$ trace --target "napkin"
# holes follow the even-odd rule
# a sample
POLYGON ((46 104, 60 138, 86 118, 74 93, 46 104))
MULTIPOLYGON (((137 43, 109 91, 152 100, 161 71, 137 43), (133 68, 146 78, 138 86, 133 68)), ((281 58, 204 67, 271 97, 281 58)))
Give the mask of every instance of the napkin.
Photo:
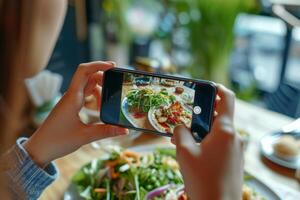
POLYGON ((51 102, 53 100, 58 96, 60 96, 60 91, 59 91, 61 87, 63 78, 60 74, 54 73, 47 70, 44 70, 37 75, 32 78, 27 79, 25 80, 25 84, 29 93, 29 95, 32 101, 36 107, 40 107, 47 103, 51 102))

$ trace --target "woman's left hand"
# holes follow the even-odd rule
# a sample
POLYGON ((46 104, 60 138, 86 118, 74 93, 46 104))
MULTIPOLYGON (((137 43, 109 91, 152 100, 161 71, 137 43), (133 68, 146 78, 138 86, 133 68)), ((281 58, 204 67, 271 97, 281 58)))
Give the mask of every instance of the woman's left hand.
POLYGON ((103 72, 115 66, 112 62, 102 62, 101 61, 88 63, 80 64, 72 80, 70 87, 52 111, 48 117, 38 130, 34 133, 24 145, 24 147, 35 163, 41 167, 45 167, 51 161, 68 154, 76 150, 83 145, 99 139, 127 134, 128 130, 120 127, 104 124, 85 124, 81 122, 78 114, 84 103, 85 97, 96 93, 100 104, 101 87, 102 85, 103 72))

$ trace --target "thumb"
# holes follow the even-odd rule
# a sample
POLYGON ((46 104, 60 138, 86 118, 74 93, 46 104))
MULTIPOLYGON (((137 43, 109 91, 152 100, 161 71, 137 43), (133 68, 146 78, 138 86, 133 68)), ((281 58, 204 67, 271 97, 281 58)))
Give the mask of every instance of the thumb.
POLYGON ((87 129, 87 136, 88 142, 90 142, 101 139, 123 135, 127 135, 129 133, 128 129, 122 127, 105 124, 91 124, 87 129))
POLYGON ((189 169, 187 168, 186 168, 193 159, 194 157, 199 155, 200 151, 199 145, 198 147, 197 144, 196 144, 191 132, 183 125, 180 125, 175 127, 174 134, 175 143, 176 147, 176 156, 182 170, 189 169))
POLYGON ((177 127, 176 125, 174 132, 174 136, 175 144, 178 150, 185 149, 189 149, 194 146, 196 145, 195 141, 192 135, 192 134, 189 129, 188 129, 183 125, 178 125, 177 127))
POLYGON ((175 145, 181 147, 179 146, 183 146, 187 145, 187 146, 195 144, 195 141, 190 130, 185 127, 185 126, 181 124, 181 125, 176 126, 174 130, 174 135, 175 145))

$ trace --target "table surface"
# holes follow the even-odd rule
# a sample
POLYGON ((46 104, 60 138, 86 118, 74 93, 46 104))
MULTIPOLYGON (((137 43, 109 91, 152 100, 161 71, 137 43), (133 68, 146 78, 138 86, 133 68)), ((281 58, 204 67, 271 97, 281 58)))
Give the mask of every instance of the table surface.
MULTIPOLYGON (((278 166, 260 156, 259 147, 259 140, 263 135, 279 129, 283 126, 289 124, 292 120, 291 118, 263 109, 249 104, 239 100, 237 100, 235 114, 235 124, 237 129, 241 129, 247 131, 250 135, 251 138, 245 153, 245 169, 252 174, 258 177, 259 179, 267 184, 279 183, 294 189, 300 191, 299 183, 297 181, 294 177, 295 171, 278 166)), ((50 186, 46 190, 42 195, 40 199, 62 199, 64 192, 70 183, 71 178, 78 169, 84 164, 101 155, 101 149, 96 149, 89 144, 82 147, 80 149, 73 153, 57 160, 56 163, 60 171, 60 177, 50 186)), ((133 141, 129 142, 129 141, 123 143, 124 147, 143 145, 149 144, 162 145, 170 144, 169 138, 155 136, 150 134, 143 134, 133 141)))

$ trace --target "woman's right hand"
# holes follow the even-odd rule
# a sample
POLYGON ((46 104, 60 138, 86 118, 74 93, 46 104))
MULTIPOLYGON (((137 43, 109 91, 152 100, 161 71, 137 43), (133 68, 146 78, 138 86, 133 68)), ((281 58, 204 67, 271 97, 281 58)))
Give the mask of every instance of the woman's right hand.
POLYGON ((190 131, 184 126, 180 126, 176 127, 173 140, 176 145, 177 155, 177 159, 180 165, 185 185, 186 191, 190 199, 195 200, 213 200, 217 199, 236 200, 240 200, 242 197, 243 171, 243 148, 242 141, 236 133, 233 122, 235 96, 233 92, 221 85, 218 85, 218 95, 220 98, 217 102, 216 111, 218 114, 213 123, 212 129, 200 145, 195 143, 190 131))
POLYGON ((103 74, 103 72, 114 67, 114 63, 108 62, 97 61, 93 62, 80 64, 72 79, 72 81, 69 88, 44 122, 35 132, 24 145, 24 147, 31 157, 34 162, 41 167, 45 167, 51 161, 68 154, 76 150, 83 145, 99 139, 127 134, 128 130, 124 128, 107 124, 100 123, 94 124, 86 124, 82 123, 78 114, 84 103, 85 97, 94 94, 98 100, 98 104, 100 104, 103 74))

